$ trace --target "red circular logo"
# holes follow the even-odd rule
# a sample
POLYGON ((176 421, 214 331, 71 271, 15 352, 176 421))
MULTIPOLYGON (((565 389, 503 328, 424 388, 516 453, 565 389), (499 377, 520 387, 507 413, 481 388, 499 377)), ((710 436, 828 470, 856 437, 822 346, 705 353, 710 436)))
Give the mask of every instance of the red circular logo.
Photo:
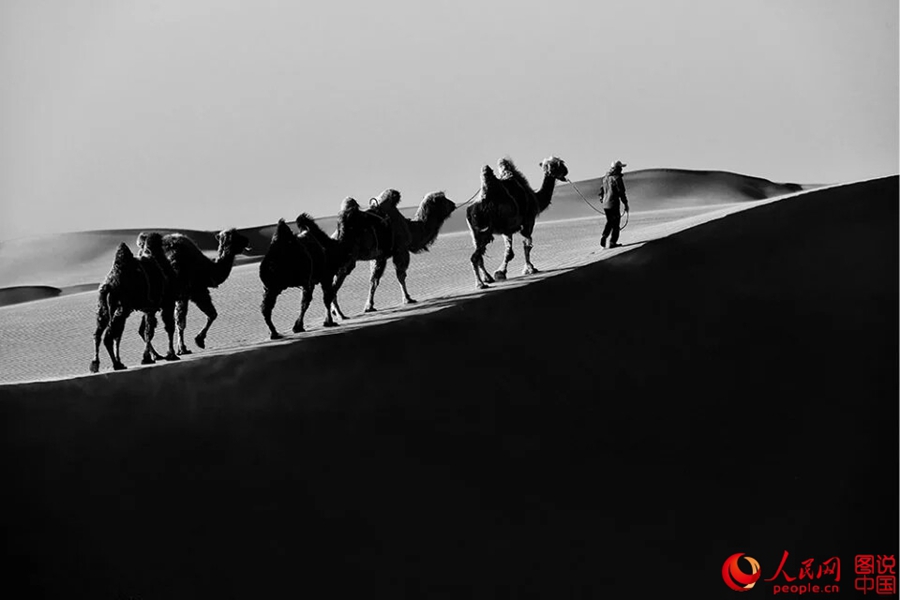
POLYGON ((741 553, 736 553, 728 558, 724 563, 722 569, 722 575, 725 582, 731 589, 742 592, 753 588, 755 584, 760 577, 760 572, 759 563, 754 559, 741 553), (748 574, 741 570, 738 560, 742 557, 750 564, 751 572, 748 574))

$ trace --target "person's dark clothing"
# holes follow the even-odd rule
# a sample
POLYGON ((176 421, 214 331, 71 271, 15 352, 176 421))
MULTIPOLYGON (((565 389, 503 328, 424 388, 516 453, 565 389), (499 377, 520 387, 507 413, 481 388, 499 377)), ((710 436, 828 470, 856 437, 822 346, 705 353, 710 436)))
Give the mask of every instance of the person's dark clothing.
POLYGON ((618 208, 613 209, 604 209, 606 217, 606 224, 603 231, 601 240, 604 246, 607 238, 609 238, 610 244, 611 247, 617 244, 619 238, 621 215, 618 208))
POLYGON ((606 175, 603 180, 600 193, 604 209, 620 209, 620 201, 628 210, 628 202, 626 194, 624 182, 621 171, 617 172, 611 172, 606 175))
POLYGON ((621 217, 619 204, 624 205, 626 211, 629 210, 625 187, 621 171, 611 171, 604 177, 599 195, 603 202, 603 206, 606 217, 606 222, 601 239, 601 245, 606 246, 606 241, 609 237, 611 247, 617 244, 619 238, 621 217))

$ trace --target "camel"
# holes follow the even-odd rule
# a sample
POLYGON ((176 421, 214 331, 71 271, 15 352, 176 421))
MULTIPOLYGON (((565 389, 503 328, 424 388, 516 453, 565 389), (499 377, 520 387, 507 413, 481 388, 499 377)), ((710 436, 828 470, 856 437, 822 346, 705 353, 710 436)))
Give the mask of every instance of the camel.
POLYGON ((209 288, 216 288, 227 280, 233 267, 236 255, 250 250, 250 245, 247 237, 233 228, 217 233, 218 251, 215 259, 208 258, 190 238, 180 233, 167 234, 161 239, 166 256, 174 274, 174 284, 172 289, 174 298, 174 316, 178 331, 178 345, 177 354, 184 355, 193 353, 186 347, 184 337, 189 301, 193 301, 207 317, 207 323, 194 339, 199 348, 205 348, 205 340, 212 323, 218 316, 209 292, 209 288))
POLYGON ((407 272, 410 262, 410 255, 427 251, 436 240, 441 228, 456 206, 443 192, 431 192, 423 198, 413 219, 409 219, 402 215, 397 207, 402 196, 397 190, 387 189, 378 197, 371 200, 369 209, 362 211, 354 198, 345 198, 338 219, 338 229, 333 236, 348 244, 349 259, 339 271, 334 285, 335 297, 333 304, 335 311, 342 319, 346 319, 337 302, 337 295, 345 279, 353 270, 357 261, 373 261, 370 271, 370 289, 363 312, 375 312, 374 295, 384 273, 388 258, 392 259, 403 297, 403 302, 407 304, 416 302, 409 294, 406 283, 407 272))
POLYGON ((125 242, 119 245, 110 271, 98 290, 97 326, 95 332, 95 356, 90 365, 90 372, 95 373, 99 371, 99 349, 101 337, 109 355, 114 370, 126 369, 120 358, 120 342, 128 316, 135 311, 144 312, 141 330, 145 343, 142 364, 152 364, 158 356, 151 344, 156 325, 156 312, 161 310, 166 328, 169 333, 169 350, 166 360, 177 360, 172 344, 172 332, 174 328, 171 306, 173 297, 171 292, 173 274, 163 249, 162 236, 158 233, 141 233, 138 238, 139 256, 135 257, 125 242))
POLYGON ((566 181, 568 169, 561 159, 552 156, 538 163, 543 171, 543 181, 539 190, 533 190, 526 179, 508 157, 498 161, 500 177, 496 176, 489 166, 483 167, 481 197, 467 208, 466 218, 472 235, 475 248, 471 260, 479 289, 487 288, 487 284, 506 279, 508 265, 514 256, 512 235, 518 233, 522 236, 525 262, 523 274, 527 275, 539 272, 531 261, 532 237, 536 219, 550 205, 556 181, 566 181), (505 253, 503 261, 492 277, 484 267, 484 255, 487 244, 493 241, 495 234, 501 234, 505 243, 505 253))
POLYGON ((261 311, 270 332, 270 339, 281 339, 272 321, 271 315, 278 296, 287 288, 302 287, 301 311, 292 328, 294 333, 304 332, 304 318, 310 304, 315 286, 321 285, 326 309, 325 328, 338 325, 332 318, 331 307, 334 300, 333 281, 339 267, 345 263, 347 254, 344 243, 328 236, 308 214, 304 213, 297 217, 296 224, 301 233, 296 236, 281 218, 278 222, 269 249, 260 265, 260 276, 264 289, 261 311))

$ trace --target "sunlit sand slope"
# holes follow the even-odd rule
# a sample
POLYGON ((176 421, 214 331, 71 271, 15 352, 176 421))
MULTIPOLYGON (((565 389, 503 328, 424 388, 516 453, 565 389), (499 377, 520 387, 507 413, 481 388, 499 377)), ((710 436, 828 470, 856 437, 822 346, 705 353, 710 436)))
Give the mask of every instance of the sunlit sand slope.
MULTIPOLYGON (((124 242, 133 246, 140 229, 94 231, 38 236, 0 242, 0 306, 50 297, 45 292, 52 288, 51 296, 77 293, 88 287, 96 288, 108 272, 119 243, 124 242)), ((654 169, 626 173, 625 178, 635 211, 737 202, 767 198, 800 190, 801 186, 794 184, 778 184, 762 179, 731 173, 654 169)), ((261 216, 261 220, 270 220, 270 225, 249 227, 232 224, 250 239, 252 249, 247 256, 239 256, 237 264, 258 261, 267 249, 278 218, 284 218, 291 224, 299 213, 305 211, 302 199, 298 199, 296 212, 291 214, 261 216)), ((568 184, 559 186, 552 205, 541 217, 542 221, 575 218, 595 214, 568 184)), ((214 253, 217 246, 214 231, 202 231, 163 229, 159 231, 180 231, 191 237, 207 252, 214 253)), ((443 233, 467 231, 464 211, 458 211, 444 224, 443 233)), ((576 183, 581 192, 595 204, 599 179, 576 183)), ((404 213, 411 218, 421 198, 404 196, 401 205, 404 213)), ((326 232, 335 230, 336 216, 326 215, 317 220, 326 232)), ((472 194, 478 191, 478 179, 474 178, 472 194)), ((467 198, 451 198, 461 205, 467 198)), ((338 198, 335 203, 335 214, 341 202, 338 198)))

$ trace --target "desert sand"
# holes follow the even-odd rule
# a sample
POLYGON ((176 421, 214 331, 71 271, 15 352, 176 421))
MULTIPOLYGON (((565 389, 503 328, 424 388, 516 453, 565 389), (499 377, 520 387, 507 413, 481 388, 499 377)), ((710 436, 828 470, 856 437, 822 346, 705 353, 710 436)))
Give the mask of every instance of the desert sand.
MULTIPOLYGON (((297 596, 326 584, 336 598, 351 589, 448 597, 493 597, 527 592, 548 597, 674 597, 734 597, 719 575, 725 557, 744 551, 769 568, 788 550, 793 561, 841 556, 849 589, 853 554, 895 552, 897 527, 898 315, 897 272, 898 176, 814 189, 763 183, 740 175, 659 170, 627 183, 635 210, 617 251, 601 251, 596 240, 603 222, 563 185, 536 234, 534 260, 546 272, 474 293, 468 236, 450 226, 427 255, 413 257, 409 289, 424 302, 411 309, 389 309, 324 332, 315 313, 307 318, 314 331, 277 342, 265 342, 253 264, 238 267, 214 297, 222 315, 209 334, 209 351, 176 363, 84 376, 91 349, 93 294, 75 294, 0 308, 5 380, 48 379, 0 387, 7 562, 18 580, 39 595, 160 598, 297 596), (838 230, 836 216, 850 204, 846 225, 838 230)), ((100 270, 102 252, 93 250, 68 270, 84 277, 100 270)), ((389 271, 375 302, 386 309, 400 300, 389 271)), ((341 294, 345 311, 361 308, 365 275, 359 274, 356 291, 341 294)), ((275 323, 287 330, 298 305, 284 296, 275 323)), ((8 277, 3 286, 55 285, 63 279, 30 282, 8 277)), ((136 365, 137 352, 122 345, 126 365, 136 365)), ((495 242, 488 266, 499 260, 500 244, 495 242)), ((137 339, 135 316, 125 331, 137 339)), ((590 198, 592 185, 576 184, 590 198)), ((201 325, 194 309, 191 331, 201 325)))
MULTIPOLYGON (((0 305, 0 336, 4 359, 0 365, 0 384, 83 375, 91 356, 98 286, 109 270, 117 245, 124 241, 133 247, 139 230, 85 232, 23 239, 0 245, 0 296, 7 306, 0 305), (31 302, 54 297, 52 302, 31 302)), ((656 169, 625 174, 634 208, 623 243, 640 241, 667 234, 664 224, 732 206, 798 191, 803 186, 777 183, 732 173, 656 169)), ((230 278, 212 294, 220 316, 211 330, 208 349, 225 352, 263 341, 268 335, 259 312, 262 290, 257 265, 267 248, 275 225, 239 229, 251 239, 252 251, 239 257, 230 278)), ((600 258, 597 240, 604 221, 568 184, 559 186, 550 208, 539 218, 535 257, 541 270, 568 268, 600 258)), ((443 298, 469 292, 474 282, 469 261, 472 248, 462 210, 457 210, 445 224, 439 241, 430 251, 413 257, 409 278, 412 293, 418 300, 443 298)), ((343 309, 358 320, 368 287, 368 264, 361 263, 345 285, 340 298, 343 309)), ((300 291, 291 289, 280 297, 273 315, 276 325, 287 334, 299 309, 300 291)), ((122 344, 122 356, 126 366, 139 366, 143 344, 130 330, 137 330, 140 316, 131 316, 122 344)), ((381 309, 395 307, 401 298, 391 264, 375 301, 381 309)), ((212 256, 216 248, 215 231, 184 231, 212 256)), ((325 318, 319 289, 306 321, 308 329, 316 330, 325 318)), ((190 341, 205 321, 205 316, 192 306, 186 336, 190 341)), ((595 201, 600 179, 575 182, 576 187, 588 200, 595 201)), ((497 240, 488 249, 488 265, 492 270, 502 257, 502 241, 497 240)), ((335 216, 317 219, 326 232, 335 229, 335 216)), ((521 240, 515 241, 519 257, 511 264, 511 274, 521 270, 521 240)), ((414 212, 420 198, 404 199, 406 213, 414 212)), ((160 328, 155 345, 164 349, 164 332, 160 328)), ((109 369, 109 361, 104 349, 100 368, 109 369)), ((295 215, 285 216, 291 223, 295 215)))

